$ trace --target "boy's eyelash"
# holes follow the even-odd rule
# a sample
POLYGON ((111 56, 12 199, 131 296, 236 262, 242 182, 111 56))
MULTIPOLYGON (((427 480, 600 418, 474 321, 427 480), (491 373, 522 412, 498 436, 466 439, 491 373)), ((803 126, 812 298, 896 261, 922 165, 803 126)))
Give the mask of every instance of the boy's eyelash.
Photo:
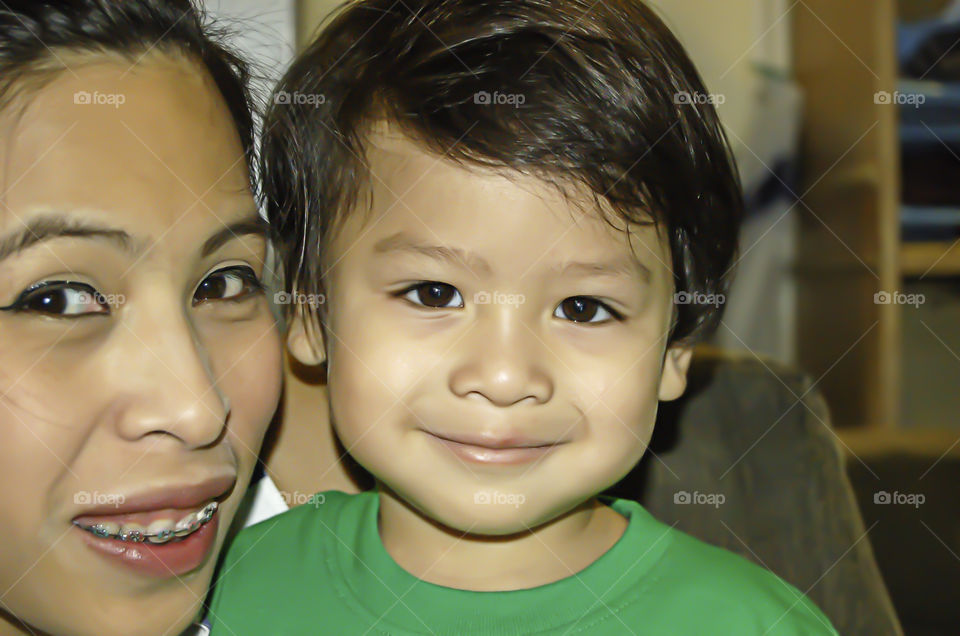
POLYGON ((584 297, 597 302, 601 306, 608 311, 613 318, 621 323, 625 319, 623 314, 614 309, 606 303, 600 300, 593 297, 584 297))
MULTIPOLYGON (((624 322, 625 316, 620 312, 611 307, 609 304, 595 297, 582 296, 572 296, 567 298, 583 298, 595 302, 609 312, 612 318, 619 322, 624 322)), ((420 287, 425 285, 438 284, 448 285, 447 283, 439 283, 436 281, 421 281, 407 286, 403 289, 391 292, 391 296, 397 298, 401 298, 420 287)), ((450 285, 453 289, 458 289, 454 286, 450 285)), ((583 324, 590 324, 588 323, 580 323, 583 324)))

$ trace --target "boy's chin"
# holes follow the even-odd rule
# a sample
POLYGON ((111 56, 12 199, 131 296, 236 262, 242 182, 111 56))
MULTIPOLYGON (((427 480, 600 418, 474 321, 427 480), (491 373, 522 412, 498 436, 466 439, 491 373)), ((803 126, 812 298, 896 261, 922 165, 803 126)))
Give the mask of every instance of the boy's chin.
POLYGON ((558 500, 549 506, 534 506, 528 496, 518 493, 502 493, 493 490, 472 495, 464 501, 449 502, 437 506, 439 500, 428 496, 429 506, 417 506, 420 515, 429 520, 459 534, 487 537, 505 537, 526 533, 563 516, 569 508, 577 507, 575 501, 569 506, 562 506, 558 500))

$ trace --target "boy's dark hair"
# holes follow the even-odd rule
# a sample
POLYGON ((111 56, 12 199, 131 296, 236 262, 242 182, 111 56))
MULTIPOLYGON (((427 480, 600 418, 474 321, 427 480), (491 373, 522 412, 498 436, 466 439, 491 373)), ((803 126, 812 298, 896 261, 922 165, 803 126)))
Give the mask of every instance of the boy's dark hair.
POLYGON ((205 16, 193 0, 4 0, 0 4, 0 109, 6 108, 67 69, 61 57, 69 55, 118 55, 128 59, 132 67, 142 56, 152 51, 182 54, 197 63, 209 73, 230 111, 251 168, 255 167, 253 160, 253 123, 248 65, 222 42, 225 36, 206 23, 205 16))
MULTIPOLYGON (((669 239, 678 293, 724 294, 735 252, 743 204, 734 162, 712 105, 703 103, 706 92, 695 68, 674 36, 651 10, 638 1, 538 0, 364 0, 347 3, 283 77, 266 116, 261 169, 266 207, 283 257, 287 290, 308 294, 321 294, 324 275, 321 255, 333 232, 356 204, 367 173, 364 140, 375 120, 387 120, 426 149, 469 166, 504 168, 552 182, 564 189, 585 186, 623 222, 656 223, 669 239)), ((680 303, 670 341, 694 342, 717 327, 722 309, 717 303, 680 303)), ((294 305, 314 319, 321 318, 315 306, 294 305)))

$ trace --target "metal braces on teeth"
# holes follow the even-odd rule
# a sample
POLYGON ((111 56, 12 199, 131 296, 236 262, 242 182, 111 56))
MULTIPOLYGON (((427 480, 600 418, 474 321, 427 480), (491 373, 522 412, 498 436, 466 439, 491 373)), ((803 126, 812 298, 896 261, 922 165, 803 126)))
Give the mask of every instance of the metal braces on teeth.
POLYGON ((116 534, 109 533, 102 524, 96 524, 92 526, 84 526, 75 522, 73 523, 79 527, 90 532, 100 538, 111 538, 125 542, 136 543, 150 542, 160 544, 189 535, 211 520, 218 508, 219 503, 215 501, 208 504, 198 512, 193 520, 184 528, 180 530, 163 529, 153 534, 134 529, 116 534))

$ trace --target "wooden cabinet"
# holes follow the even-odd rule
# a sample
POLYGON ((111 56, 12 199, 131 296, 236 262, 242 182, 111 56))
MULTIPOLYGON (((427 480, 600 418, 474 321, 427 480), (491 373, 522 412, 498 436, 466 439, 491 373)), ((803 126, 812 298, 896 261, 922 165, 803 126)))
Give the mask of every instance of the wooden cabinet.
MULTIPOLYGON (((881 292, 895 292, 901 288, 902 266, 899 214, 899 155, 896 105, 885 103, 882 95, 896 91, 895 29, 896 7, 894 0, 804 0, 793 9, 794 58, 796 78, 804 91, 805 106, 801 147, 802 200, 798 207, 801 219, 798 261, 799 364, 818 380, 838 426, 895 427, 900 409, 901 331, 899 305, 882 303, 881 292)), ((911 265, 916 267, 918 257, 911 253, 911 265)))

